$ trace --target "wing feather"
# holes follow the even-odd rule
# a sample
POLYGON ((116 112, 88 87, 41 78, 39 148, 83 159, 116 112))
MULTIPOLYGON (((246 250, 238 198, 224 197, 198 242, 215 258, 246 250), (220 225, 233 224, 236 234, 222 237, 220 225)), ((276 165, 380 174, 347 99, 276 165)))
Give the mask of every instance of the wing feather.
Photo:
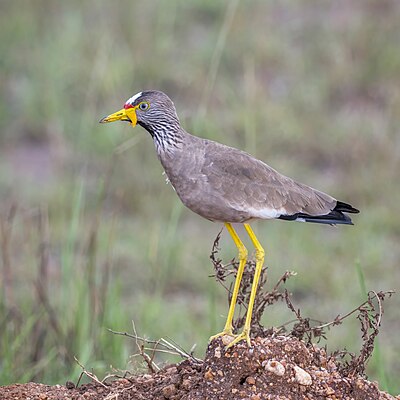
POLYGON ((241 211, 248 211, 256 217, 266 210, 278 210, 280 214, 288 215, 299 213, 306 213, 310 215, 323 215, 333 210, 337 201, 332 197, 308 186, 297 182, 292 179, 281 174, 263 162, 242 151, 214 142, 209 141, 204 154, 204 162, 200 172, 205 176, 206 184, 208 191, 214 193, 218 192, 221 197, 229 206, 241 211))

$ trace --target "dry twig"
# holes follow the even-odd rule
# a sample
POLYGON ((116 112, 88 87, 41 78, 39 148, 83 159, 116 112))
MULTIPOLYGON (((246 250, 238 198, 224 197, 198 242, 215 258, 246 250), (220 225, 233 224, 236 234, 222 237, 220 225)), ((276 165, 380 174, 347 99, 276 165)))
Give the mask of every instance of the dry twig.
POLYGON ((80 363, 78 359, 74 356, 74 359, 77 364, 81 367, 82 371, 79 377, 77 382, 76 387, 78 387, 80 380, 83 375, 85 375, 90 379, 97 383, 106 389, 109 390, 109 387, 99 380, 95 374, 90 372, 86 370, 84 366, 80 363))
POLYGON ((160 370, 160 366, 159 368, 154 361, 155 353, 166 353, 179 356, 184 359, 188 359, 197 364, 202 363, 202 360, 194 357, 192 353, 186 351, 176 344, 167 339, 161 338, 157 340, 153 340, 141 337, 137 334, 136 329, 133 322, 133 334, 126 332, 120 332, 108 329, 111 333, 127 337, 133 339, 139 351, 139 355, 143 358, 148 367, 151 372, 155 372, 160 370), (151 344, 151 347, 146 347, 146 345, 151 344), (150 351, 150 355, 146 353, 150 351))

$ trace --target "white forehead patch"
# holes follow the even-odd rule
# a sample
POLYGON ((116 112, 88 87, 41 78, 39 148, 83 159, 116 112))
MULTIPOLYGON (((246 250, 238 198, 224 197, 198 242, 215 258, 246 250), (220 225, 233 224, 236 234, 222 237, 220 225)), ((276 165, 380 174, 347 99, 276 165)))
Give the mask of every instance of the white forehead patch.
POLYGON ((136 94, 130 98, 124 103, 126 104, 133 104, 138 98, 142 96, 142 92, 140 92, 136 94))

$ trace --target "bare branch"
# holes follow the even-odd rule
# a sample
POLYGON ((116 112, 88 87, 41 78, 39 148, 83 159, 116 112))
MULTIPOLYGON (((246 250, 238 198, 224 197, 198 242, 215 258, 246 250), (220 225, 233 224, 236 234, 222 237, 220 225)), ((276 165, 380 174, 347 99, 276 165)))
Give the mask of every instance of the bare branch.
POLYGON ((103 387, 108 390, 110 390, 110 388, 101 381, 98 379, 96 375, 86 370, 84 366, 80 363, 78 359, 74 356, 74 359, 77 364, 81 367, 82 371, 77 384, 78 385, 81 378, 82 374, 86 375, 87 377, 97 383, 103 387))

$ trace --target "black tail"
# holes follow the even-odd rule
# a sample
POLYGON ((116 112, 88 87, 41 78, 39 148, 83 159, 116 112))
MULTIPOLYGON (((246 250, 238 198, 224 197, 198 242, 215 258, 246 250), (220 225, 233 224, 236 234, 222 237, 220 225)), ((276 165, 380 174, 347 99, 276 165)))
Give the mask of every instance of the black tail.
POLYGON ((339 201, 337 201, 337 203, 333 211, 336 211, 350 213, 356 213, 356 214, 360 212, 359 210, 353 207, 349 204, 339 201))
POLYGON ((359 213, 359 210, 344 202, 337 201, 335 208, 329 213, 324 215, 313 216, 308 214, 302 213, 298 213, 291 215, 282 215, 278 218, 280 219, 292 221, 300 221, 316 223, 335 225, 336 224, 344 224, 353 225, 351 218, 343 213, 359 213))

